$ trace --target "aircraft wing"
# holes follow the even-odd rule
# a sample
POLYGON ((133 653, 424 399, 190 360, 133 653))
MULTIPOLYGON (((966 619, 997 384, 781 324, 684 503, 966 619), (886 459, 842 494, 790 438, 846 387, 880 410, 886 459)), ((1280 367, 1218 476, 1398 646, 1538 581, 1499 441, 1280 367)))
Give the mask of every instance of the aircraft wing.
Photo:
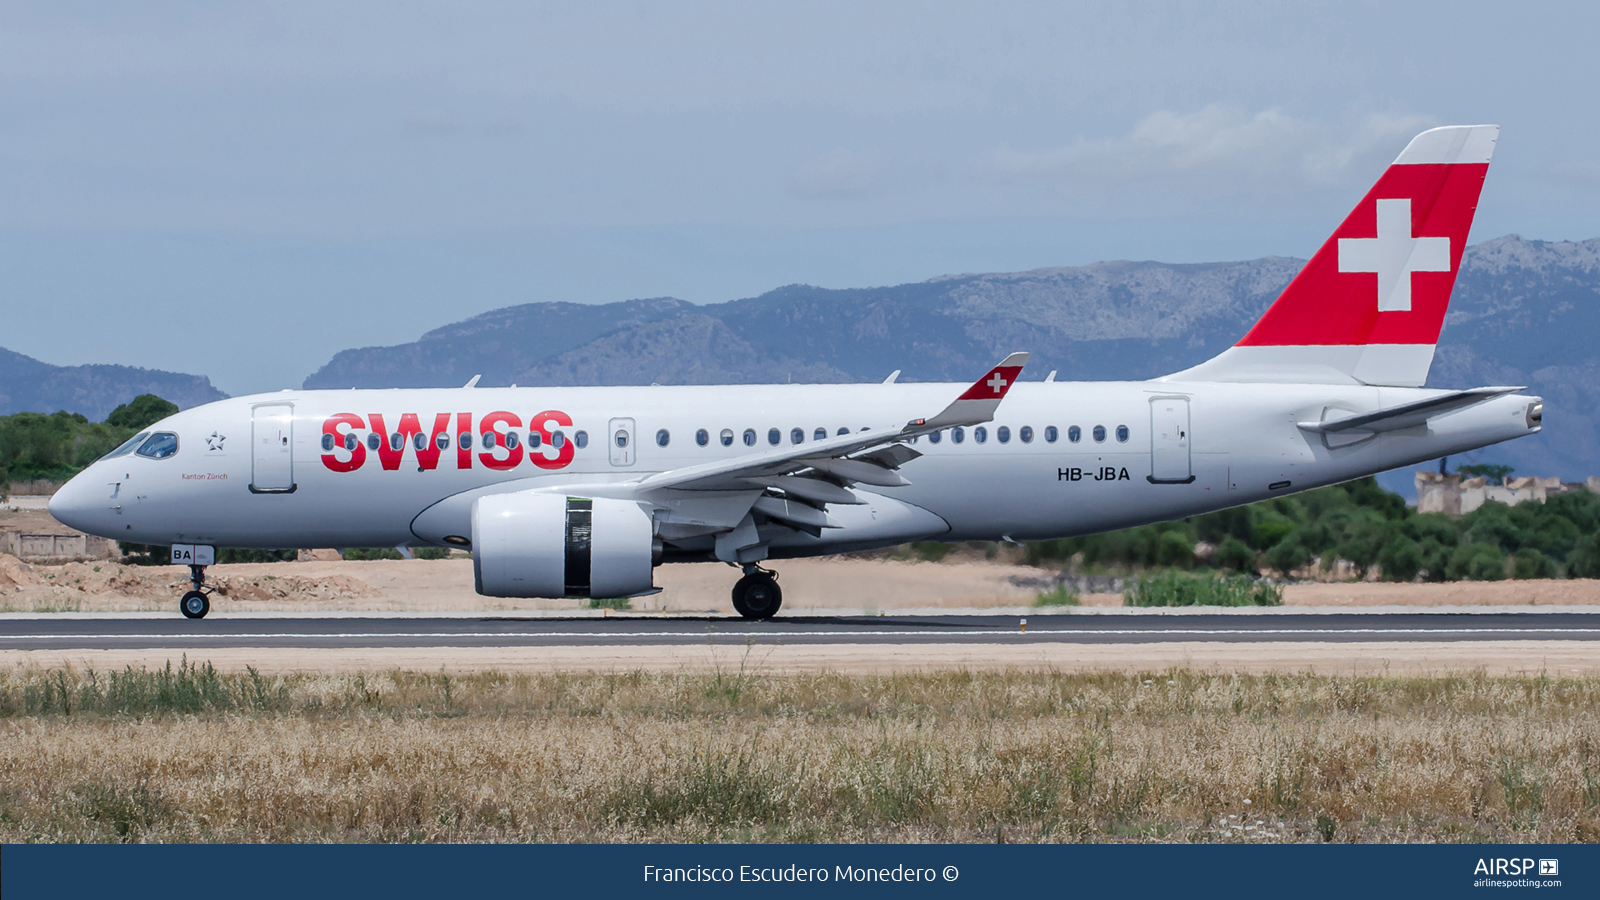
POLYGON ((910 483, 893 470, 921 454, 903 443, 916 436, 951 427, 988 423, 1029 357, 1029 353, 1013 353, 983 376, 934 417, 911 420, 902 427, 869 430, 779 450, 657 473, 635 483, 639 491, 664 489, 722 491, 746 489, 763 484, 766 479, 806 472, 813 478, 841 485, 860 483, 882 486, 898 486, 910 483))
POLYGON ((1297 426, 1304 431, 1320 434, 1334 434, 1347 431, 1379 432, 1396 430, 1420 424, 1433 417, 1458 410, 1492 398, 1522 391, 1525 387, 1494 386, 1455 391, 1417 401, 1362 414, 1345 416, 1319 422, 1300 422, 1297 426))

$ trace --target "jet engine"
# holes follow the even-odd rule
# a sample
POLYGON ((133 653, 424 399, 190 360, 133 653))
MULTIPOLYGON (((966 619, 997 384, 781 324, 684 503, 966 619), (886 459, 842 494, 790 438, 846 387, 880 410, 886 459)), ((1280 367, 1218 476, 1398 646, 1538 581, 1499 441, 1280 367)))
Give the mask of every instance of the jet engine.
POLYGON ((540 492, 519 492, 482 496, 473 503, 471 521, 476 591, 485 596, 527 598, 573 597, 618 598, 653 592, 653 568, 661 559, 661 541, 655 536, 651 512, 636 502, 580 498, 540 492))

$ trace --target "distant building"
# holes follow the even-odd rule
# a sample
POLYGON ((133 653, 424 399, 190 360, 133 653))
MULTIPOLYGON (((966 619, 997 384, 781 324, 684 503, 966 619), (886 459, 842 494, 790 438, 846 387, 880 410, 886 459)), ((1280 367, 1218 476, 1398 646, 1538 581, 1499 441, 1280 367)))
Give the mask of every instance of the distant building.
POLYGON ((1452 517, 1457 517, 1470 513, 1487 502, 1498 502, 1510 505, 1531 501, 1544 503, 1548 497, 1583 489, 1600 493, 1600 477, 1590 475, 1585 482, 1563 482, 1557 477, 1516 477, 1506 479, 1504 485, 1489 485, 1484 477, 1464 478, 1457 474, 1442 475, 1435 472, 1419 471, 1414 475, 1418 498, 1418 511, 1422 513, 1443 513, 1452 517))

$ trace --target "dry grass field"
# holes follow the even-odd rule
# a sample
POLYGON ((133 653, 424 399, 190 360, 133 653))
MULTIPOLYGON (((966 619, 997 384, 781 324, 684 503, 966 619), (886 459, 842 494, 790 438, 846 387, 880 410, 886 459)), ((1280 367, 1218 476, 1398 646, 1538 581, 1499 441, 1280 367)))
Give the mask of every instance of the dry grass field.
POLYGON ((1203 674, 1180 670, 1139 675, 952 671, 864 676, 765 673, 756 653, 703 672, 451 675, 397 671, 318 675, 221 674, 205 665, 152 670, 18 669, 0 677, 0 841, 1452 841, 1591 841, 1600 839, 1600 678, 1452 676, 1408 678, 1203 674))

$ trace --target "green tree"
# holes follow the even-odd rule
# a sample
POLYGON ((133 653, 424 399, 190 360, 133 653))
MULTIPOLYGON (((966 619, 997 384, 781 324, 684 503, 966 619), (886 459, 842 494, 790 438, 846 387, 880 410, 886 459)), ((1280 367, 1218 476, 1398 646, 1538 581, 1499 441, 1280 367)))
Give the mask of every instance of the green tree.
POLYGON ((1298 534, 1292 534, 1278 542, 1265 552, 1264 559, 1268 567, 1287 577, 1293 570, 1306 566, 1310 561, 1311 555, 1298 534))
POLYGON ((77 472, 72 463, 72 451, 77 434, 90 424, 84 416, 60 412, 49 415, 32 412, 23 412, 0 418, 0 467, 7 469, 12 479, 21 480, 41 478, 64 480, 77 472))
POLYGON ((1518 579, 1539 579, 1551 577, 1552 566, 1546 556, 1540 550, 1530 547, 1525 547, 1512 554, 1512 577, 1518 579))
POLYGON ((1256 554, 1245 541, 1235 536, 1228 536, 1218 547, 1213 557, 1213 561, 1218 567, 1249 574, 1255 574, 1256 554))
POLYGON ((1377 557, 1377 561, 1383 580, 1395 582, 1409 582, 1415 579, 1425 564, 1425 558, 1422 550, 1415 541, 1402 535, 1396 535, 1384 544, 1377 557))
POLYGON ((1583 537, 1577 543, 1568 561, 1568 573, 1574 577, 1585 578, 1600 578, 1600 531, 1583 537))
POLYGON ((1160 566, 1191 568, 1194 562, 1193 543, 1184 531, 1172 530, 1161 534, 1158 542, 1155 563, 1160 566))
POLYGON ((1501 548, 1491 543, 1470 543, 1459 545, 1451 555, 1446 570, 1447 577, 1452 580, 1491 581, 1503 580, 1506 576, 1506 557, 1501 548))
POLYGON ((180 411, 178 406, 156 395, 147 393, 139 395, 132 400, 117 407, 106 419, 106 424, 126 429, 131 433, 149 426, 180 411))

